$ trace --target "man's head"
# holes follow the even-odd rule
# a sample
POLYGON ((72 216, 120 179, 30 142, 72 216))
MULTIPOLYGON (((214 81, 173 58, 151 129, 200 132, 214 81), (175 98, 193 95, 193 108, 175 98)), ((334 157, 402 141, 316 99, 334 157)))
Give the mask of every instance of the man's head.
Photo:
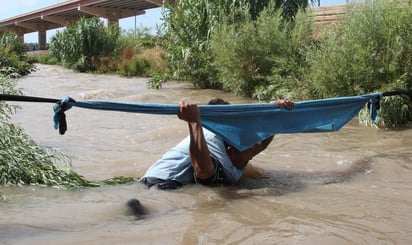
MULTIPOLYGON (((249 149, 241 152, 239 151, 234 147, 230 145, 225 142, 226 150, 227 153, 232 162, 233 165, 238 168, 244 168, 247 164, 252 158, 251 150, 249 149)), ((224 100, 220 98, 214 98, 216 99, 211 99, 208 104, 211 105, 225 105, 230 104, 229 102, 224 100)))
POLYGON ((208 103, 208 105, 219 105, 230 104, 229 102, 224 100, 220 98, 214 98, 216 99, 211 99, 208 103))

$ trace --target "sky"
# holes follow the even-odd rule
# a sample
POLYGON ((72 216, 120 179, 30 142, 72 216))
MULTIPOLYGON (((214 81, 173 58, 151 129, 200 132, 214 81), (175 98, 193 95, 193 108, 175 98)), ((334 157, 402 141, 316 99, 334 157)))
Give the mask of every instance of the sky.
MULTIPOLYGON (((48 7, 55 4, 61 3, 67 0, 14 0, 10 1, 8 0, 6 1, 1 1, 0 16, 0 20, 3 20, 43 8, 48 7)), ((146 14, 135 17, 133 17, 122 19, 119 22, 121 28, 127 30, 136 28, 146 27, 150 29, 153 34, 156 33, 156 26, 161 24, 161 8, 154 8, 156 9, 147 10, 146 14)), ((328 6, 345 4, 347 0, 320 0, 320 6, 328 6)), ((38 36, 37 32, 32 32, 34 33, 25 34, 24 39, 26 43, 38 43, 38 36)), ((49 40, 58 30, 58 29, 47 31, 47 39, 49 40)))

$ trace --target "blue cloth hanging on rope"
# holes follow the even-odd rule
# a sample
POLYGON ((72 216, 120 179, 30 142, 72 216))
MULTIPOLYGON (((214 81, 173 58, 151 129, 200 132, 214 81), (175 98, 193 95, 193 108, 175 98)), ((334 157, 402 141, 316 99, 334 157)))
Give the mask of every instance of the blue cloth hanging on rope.
MULTIPOLYGON (((293 110, 288 110, 278 107, 274 104, 270 103, 262 104, 258 103, 254 104, 207 105, 199 105, 201 116, 202 125, 206 128, 220 136, 229 144, 242 151, 252 146, 258 142, 266 138, 275 134, 301 133, 316 132, 328 132, 337 131, 349 121, 368 103, 370 107, 371 118, 377 122, 377 109, 382 93, 375 93, 364 95, 295 102, 295 106, 293 110)), ((65 97, 58 103, 54 105, 54 125, 56 129, 62 126, 65 132, 66 128, 64 117, 64 111, 73 106, 83 108, 91 109, 153 114, 177 115, 179 111, 179 105, 163 104, 127 103, 100 101, 75 101, 69 97, 65 97)))

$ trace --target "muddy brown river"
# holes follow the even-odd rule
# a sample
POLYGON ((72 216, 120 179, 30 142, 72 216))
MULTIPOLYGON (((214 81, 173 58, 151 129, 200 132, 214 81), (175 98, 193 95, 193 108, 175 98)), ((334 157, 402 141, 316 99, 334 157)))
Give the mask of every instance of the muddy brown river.
MULTIPOLYGON (((278 135, 266 151, 254 158, 246 174, 236 186, 210 188, 192 184, 175 191, 164 191, 146 188, 139 183, 71 190, 30 186, 18 187, 0 187, 0 191, 8 198, 0 203, 0 244, 240 244, 412 244, 412 127, 394 131, 362 127, 355 118, 337 133, 278 135), (139 219, 128 214, 125 204, 131 198, 137 198, 150 210, 149 214, 139 219)), ((67 112, 68 130, 63 137, 52 127, 52 104, 32 103, 19 103, 23 108, 12 118, 40 145, 55 148, 69 156, 74 170, 89 179, 100 180, 118 176, 138 177, 167 150, 187 135, 187 124, 174 116, 170 116, 101 111, 73 108, 67 112)), ((215 97, 222 97, 234 103, 251 103, 255 101, 214 90, 198 90, 185 83, 168 83, 160 90, 149 90, 144 78, 123 78, 116 75, 97 75, 76 73, 58 66, 38 65, 38 71, 20 79, 19 83, 26 95, 59 98, 67 95, 79 100, 86 99, 132 102, 177 103, 182 99, 202 104, 215 97)))

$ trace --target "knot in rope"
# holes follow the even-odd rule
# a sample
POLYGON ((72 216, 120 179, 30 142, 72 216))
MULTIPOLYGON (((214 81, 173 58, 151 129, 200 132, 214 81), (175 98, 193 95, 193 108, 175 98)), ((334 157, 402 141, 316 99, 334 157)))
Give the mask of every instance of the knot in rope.
POLYGON ((53 114, 53 119, 54 127, 55 129, 59 129, 59 132, 62 136, 67 130, 67 126, 66 117, 64 112, 71 108, 76 102, 75 100, 67 96, 66 96, 61 99, 61 100, 54 104, 53 109, 54 113, 53 114))

